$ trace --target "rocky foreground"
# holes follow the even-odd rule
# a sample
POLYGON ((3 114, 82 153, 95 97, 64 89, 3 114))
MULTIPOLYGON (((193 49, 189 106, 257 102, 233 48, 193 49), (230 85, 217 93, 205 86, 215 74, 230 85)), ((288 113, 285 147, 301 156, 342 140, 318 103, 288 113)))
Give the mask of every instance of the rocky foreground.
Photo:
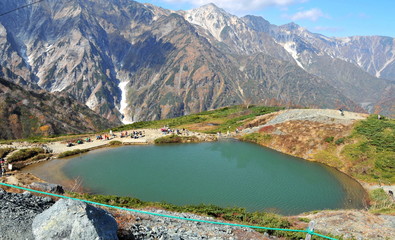
MULTIPOLYGON (((230 226, 209 224, 168 218, 124 211, 108 209, 104 210, 82 202, 63 199, 56 201, 48 197, 40 197, 33 195, 29 192, 19 193, 13 193, 7 192, 0 188, 0 239, 6 240, 23 239, 31 240, 36 239, 136 239, 140 240, 157 239, 165 240, 200 239, 235 239, 256 239, 261 240, 278 239, 277 237, 261 234, 251 229, 230 226)), ((395 239, 395 216, 374 215, 365 211, 341 210, 337 211, 325 211, 302 215, 294 218, 306 218, 315 221, 317 230, 325 234, 331 234, 342 236, 346 239, 371 240, 375 239, 380 240, 395 239)), ((218 221, 212 218, 188 213, 178 213, 155 209, 146 210, 159 214, 170 215, 178 217, 211 221, 218 221)))
MULTIPOLYGON (((7 192, 0 188, 0 239, 6 240, 23 239, 136 239, 170 239, 175 240, 190 239, 277 239, 266 235, 260 234, 250 229, 218 225, 199 223, 133 213, 122 211, 113 212, 114 218, 108 211, 77 201, 60 199, 56 203, 51 198, 34 196, 29 191, 22 194, 7 192)), ((176 213, 152 209, 153 212, 188 218, 196 218, 209 221, 214 221, 214 219, 186 213, 176 213)))
POLYGON ((18 239, 34 239, 32 228, 32 223, 34 218, 45 210, 52 206, 54 202, 51 198, 47 197, 39 197, 33 196, 30 192, 26 192, 22 194, 8 193, 0 188, 0 238, 5 240, 18 239))

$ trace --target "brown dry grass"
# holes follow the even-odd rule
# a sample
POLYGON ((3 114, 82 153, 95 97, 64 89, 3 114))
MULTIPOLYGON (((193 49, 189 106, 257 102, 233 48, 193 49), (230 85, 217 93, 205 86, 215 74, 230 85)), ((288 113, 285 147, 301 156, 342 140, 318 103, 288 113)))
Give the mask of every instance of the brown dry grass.
POLYGON ((185 125, 181 126, 191 131, 204 132, 216 129, 219 126, 215 126, 221 124, 225 121, 222 119, 215 119, 217 120, 212 120, 208 123, 198 123, 185 125))
MULTIPOLYGON (((341 138, 343 138, 349 135, 352 129, 351 125, 346 126, 341 124, 327 124, 318 122, 306 121, 290 121, 273 126, 270 130, 272 133, 278 130, 285 134, 281 135, 272 134, 272 140, 264 144, 267 146, 291 155, 311 160, 315 154, 322 150, 327 149, 332 143, 325 142, 325 138, 330 137, 334 137, 335 140, 341 138)), ((334 150, 333 154, 339 154, 342 146, 334 146, 334 150)))

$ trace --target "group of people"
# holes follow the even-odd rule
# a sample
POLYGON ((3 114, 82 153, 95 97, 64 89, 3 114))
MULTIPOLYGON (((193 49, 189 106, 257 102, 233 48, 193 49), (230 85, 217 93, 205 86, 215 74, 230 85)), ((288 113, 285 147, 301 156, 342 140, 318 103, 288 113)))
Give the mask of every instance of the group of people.
POLYGON ((176 129, 172 129, 168 127, 164 126, 166 127, 161 128, 161 132, 165 134, 173 134, 182 135, 182 134, 187 132, 185 128, 181 129, 183 130, 176 129))
POLYGON ((110 139, 110 135, 105 134, 103 135, 98 135, 96 136, 96 140, 109 140, 110 139))
POLYGON ((130 137, 136 139, 143 137, 145 137, 145 131, 132 131, 130 137))
MULTIPOLYGON (((124 138, 128 137, 136 139, 138 138, 145 137, 145 131, 132 131, 129 135, 128 131, 124 131, 120 133, 120 138, 124 138)), ((113 138, 118 137, 112 131, 111 129, 109 134, 100 135, 96 136, 96 140, 110 140, 111 136, 113 138)))
MULTIPOLYGON (((70 141, 69 141, 66 146, 69 147, 71 147, 75 145, 74 142, 70 141)), ((83 144, 84 142, 82 139, 78 139, 76 142, 76 144, 83 144)), ((85 142, 90 142, 92 141, 88 136, 85 140, 85 142)))

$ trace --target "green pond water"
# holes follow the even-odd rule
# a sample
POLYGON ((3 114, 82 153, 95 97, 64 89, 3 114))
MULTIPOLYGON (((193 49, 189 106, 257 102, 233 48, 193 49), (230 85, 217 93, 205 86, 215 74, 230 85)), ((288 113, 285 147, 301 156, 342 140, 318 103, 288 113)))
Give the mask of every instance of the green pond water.
POLYGON ((129 146, 107 149, 102 149, 67 160, 55 160, 31 167, 25 170, 31 172, 48 181, 61 183, 65 179, 72 179, 79 178, 82 182, 84 187, 93 193, 135 197, 145 201, 162 201, 179 205, 204 203, 227 207, 237 206, 245 208, 250 211, 270 211, 286 215, 290 215, 313 210, 347 208, 362 208, 366 194, 363 188, 356 181, 332 168, 327 167, 321 164, 310 162, 280 153, 257 145, 235 141, 222 141, 209 143, 166 145, 129 146))

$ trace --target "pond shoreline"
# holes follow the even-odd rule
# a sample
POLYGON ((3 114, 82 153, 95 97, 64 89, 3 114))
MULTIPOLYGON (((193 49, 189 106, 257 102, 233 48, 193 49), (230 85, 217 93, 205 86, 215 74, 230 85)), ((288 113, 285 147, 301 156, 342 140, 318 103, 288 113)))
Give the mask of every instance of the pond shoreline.
MULTIPOLYGON (((24 171, 19 171, 27 166, 54 159, 58 159, 57 157, 61 152, 70 151, 78 149, 86 149, 90 151, 101 149, 118 147, 128 145, 150 145, 154 144, 155 139, 170 135, 162 133, 160 129, 138 129, 138 131, 142 131, 146 133, 145 137, 139 139, 125 138, 120 138, 121 132, 114 132, 115 137, 112 137, 108 140, 94 140, 91 142, 86 142, 82 144, 77 144, 71 147, 67 147, 67 143, 59 141, 60 142, 54 142, 44 145, 49 149, 56 155, 49 158, 25 163, 23 168, 9 172, 13 175, 24 171), (119 141, 120 145, 110 145, 110 141, 119 141)), ((395 192, 395 185, 387 185, 371 183, 360 180, 335 167, 311 158, 303 158, 294 154, 281 151, 264 144, 257 144, 259 146, 273 150, 277 152, 302 159, 306 161, 321 163, 342 173, 348 176, 356 181, 365 189, 366 193, 375 189, 381 188, 388 192, 390 190, 395 192)), ((219 138, 218 135, 193 132, 187 131, 189 132, 179 135, 181 136, 196 137, 201 142, 207 142, 218 141, 221 139, 232 139, 242 141, 240 138, 244 135, 244 133, 224 135, 219 138)), ((6 145, 0 145, 0 147, 4 147, 4 146, 20 148, 36 147, 41 144, 13 142, 12 144, 6 145)), ((36 176, 34 177, 42 182, 46 182, 36 176)), ((67 157, 68 158, 76 157, 75 155, 67 157)))
POLYGON ((99 194, 123 196, 131 196, 146 201, 163 201, 179 205, 206 203, 210 203, 221 206, 235 206, 245 207, 250 211, 273 211, 287 215, 320 209, 354 208, 362 210, 365 206, 362 199, 366 199, 366 191, 353 179, 333 169, 318 163, 313 163, 252 144, 230 139, 213 143, 163 145, 155 146, 128 147, 104 149, 95 151, 88 155, 78 155, 70 159, 56 159, 52 161, 26 168, 22 172, 29 172, 49 182, 60 184, 70 188, 75 179, 80 179, 86 188, 84 192, 99 194), (185 189, 177 198, 176 188, 185 189), (159 176, 165 177, 167 183, 159 184, 161 180, 159 176), (216 180, 208 185, 206 179, 216 180), (232 191, 227 190, 229 185, 234 186, 232 191), (104 167, 110 158, 111 165, 104 167), (177 177, 186 181, 178 183, 177 177), (173 167, 166 166, 180 166, 175 171, 173 167), (193 186, 195 182, 199 182, 199 186, 193 186), (194 196, 196 192, 202 192, 198 196, 194 196), (281 192, 275 189, 288 189, 281 192), (140 189, 141 184, 148 186, 140 189), (105 176, 106 181, 99 181, 105 176), (251 187, 256 192, 250 192, 251 187), (290 177, 295 180, 289 182, 290 177), (229 179, 225 183, 222 179, 229 179), (202 173, 196 176, 195 172, 202 173), (157 160, 163 157, 163 161, 157 160), (294 196, 293 200, 288 197, 294 196), (145 169, 150 169, 148 173, 145 169))

